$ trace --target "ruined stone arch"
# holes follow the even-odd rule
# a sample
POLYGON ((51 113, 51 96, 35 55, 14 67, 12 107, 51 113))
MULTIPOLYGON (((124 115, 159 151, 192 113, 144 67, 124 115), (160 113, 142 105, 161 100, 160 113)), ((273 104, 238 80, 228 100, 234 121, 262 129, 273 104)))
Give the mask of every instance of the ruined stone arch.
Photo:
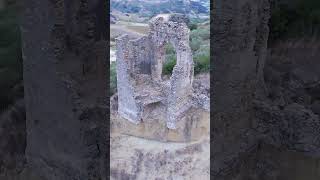
POLYGON ((192 92, 193 70, 193 62, 191 49, 189 46, 189 33, 190 31, 185 23, 172 20, 173 15, 159 15, 150 20, 149 24, 150 28, 148 35, 134 40, 129 40, 129 36, 125 35, 117 38, 117 75, 119 107, 118 111, 121 116, 136 124, 140 123, 144 109, 148 104, 158 102, 164 102, 167 106, 167 116, 166 120, 168 128, 175 129, 177 120, 180 114, 189 108, 189 103, 192 92), (177 57, 177 62, 174 68, 169 82, 164 82, 161 77, 165 54, 164 44, 171 43, 176 51, 177 57), (148 91, 146 96, 143 91, 148 91))

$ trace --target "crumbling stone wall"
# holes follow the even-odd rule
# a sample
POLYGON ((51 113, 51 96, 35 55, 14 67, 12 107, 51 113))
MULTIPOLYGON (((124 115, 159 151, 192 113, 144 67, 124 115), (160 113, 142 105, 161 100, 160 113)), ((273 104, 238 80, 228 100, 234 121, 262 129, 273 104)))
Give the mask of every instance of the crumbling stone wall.
POLYGON ((118 100, 119 104, 118 109, 120 115, 135 123, 140 123, 144 108, 147 104, 163 101, 167 104, 167 127, 171 129, 176 129, 176 122, 181 114, 191 106, 190 99, 192 94, 193 68, 192 52, 189 46, 189 29, 183 21, 177 21, 177 17, 173 15, 160 15, 153 18, 150 22, 150 31, 148 35, 135 40, 129 40, 127 35, 117 38, 117 66, 118 100), (177 54, 177 63, 173 70, 169 84, 162 81, 162 66, 165 56, 165 45, 170 42, 176 50, 177 54), (149 94, 142 94, 149 89, 149 94))
POLYGON ((86 179, 84 180, 105 179, 107 168, 107 138, 108 134, 106 116, 107 78, 106 72, 108 44, 105 37, 107 24, 104 19, 107 12, 106 1, 99 0, 91 1, 47 1, 25 0, 21 27, 23 46, 25 98, 26 106, 26 117, 27 141, 26 154, 28 169, 42 179, 55 180, 86 179))

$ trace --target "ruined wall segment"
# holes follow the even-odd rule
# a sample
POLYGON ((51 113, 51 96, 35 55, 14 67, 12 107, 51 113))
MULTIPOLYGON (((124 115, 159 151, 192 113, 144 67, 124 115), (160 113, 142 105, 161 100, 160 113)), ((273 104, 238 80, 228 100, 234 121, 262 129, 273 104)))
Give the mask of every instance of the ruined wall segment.
POLYGON ((176 129, 176 123, 182 113, 191 107, 190 100, 192 93, 193 71, 193 62, 191 49, 189 46, 189 33, 190 31, 185 23, 173 15, 159 15, 153 18, 150 22, 150 31, 148 35, 135 40, 128 40, 127 36, 118 37, 118 67, 118 78, 119 114, 121 114, 130 121, 137 123, 141 120, 144 109, 148 104, 163 101, 167 106, 167 115, 166 119, 168 128, 172 129, 176 129), (176 50, 177 54, 177 63, 173 70, 170 82, 166 83, 162 81, 162 68, 165 58, 165 44, 171 43, 176 50), (135 115, 129 116, 130 112, 135 115))
MULTIPOLYGON (((150 25, 150 30, 151 30, 149 35, 156 46, 161 49, 168 43, 172 44, 176 51, 177 57, 176 65, 173 70, 172 75, 170 79, 170 90, 168 96, 168 106, 167 127, 171 129, 175 129, 176 122, 183 110, 188 108, 188 103, 190 96, 192 93, 192 85, 194 73, 193 70, 193 62, 191 49, 189 45, 189 33, 190 31, 184 22, 177 18, 173 15, 158 15, 151 20, 150 25)), ((161 76, 163 59, 166 55, 161 51, 156 53, 156 57, 161 57, 155 61, 158 61, 153 69, 156 75, 161 76)))
POLYGON ((121 116, 132 122, 136 124, 140 122, 141 118, 141 110, 134 98, 135 97, 133 84, 132 79, 130 76, 134 71, 134 67, 135 63, 134 59, 130 58, 129 55, 133 53, 129 49, 129 38, 127 34, 116 39, 117 47, 117 62, 116 60, 117 66, 117 78, 118 104, 118 111, 121 116))

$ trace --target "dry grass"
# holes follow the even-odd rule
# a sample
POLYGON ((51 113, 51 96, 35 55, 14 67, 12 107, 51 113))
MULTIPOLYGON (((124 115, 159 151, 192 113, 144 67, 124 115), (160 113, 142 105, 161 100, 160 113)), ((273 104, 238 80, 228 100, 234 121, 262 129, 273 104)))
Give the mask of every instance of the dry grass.
POLYGON ((147 34, 147 33, 149 29, 148 27, 142 26, 127 26, 127 28, 133 31, 143 34, 147 34))
POLYGON ((121 21, 116 24, 111 24, 110 27, 110 37, 111 41, 114 41, 115 38, 119 36, 124 34, 128 34, 130 38, 137 38, 147 34, 149 28, 147 24, 137 23, 133 23, 121 21))
POLYGON ((141 17, 137 14, 131 13, 123 13, 119 11, 115 10, 112 10, 112 15, 113 15, 121 21, 128 22, 145 22, 147 19, 143 17, 141 17))

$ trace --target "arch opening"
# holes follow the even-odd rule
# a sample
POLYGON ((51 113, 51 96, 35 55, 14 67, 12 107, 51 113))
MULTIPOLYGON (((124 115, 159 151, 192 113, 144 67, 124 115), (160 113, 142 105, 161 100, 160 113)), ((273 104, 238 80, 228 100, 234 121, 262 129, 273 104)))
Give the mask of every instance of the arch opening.
POLYGON ((163 59, 162 77, 163 80, 167 80, 171 77, 173 69, 177 62, 177 54, 176 50, 172 44, 172 43, 169 42, 165 44, 163 48, 165 52, 165 56, 163 57, 164 61, 163 59))

